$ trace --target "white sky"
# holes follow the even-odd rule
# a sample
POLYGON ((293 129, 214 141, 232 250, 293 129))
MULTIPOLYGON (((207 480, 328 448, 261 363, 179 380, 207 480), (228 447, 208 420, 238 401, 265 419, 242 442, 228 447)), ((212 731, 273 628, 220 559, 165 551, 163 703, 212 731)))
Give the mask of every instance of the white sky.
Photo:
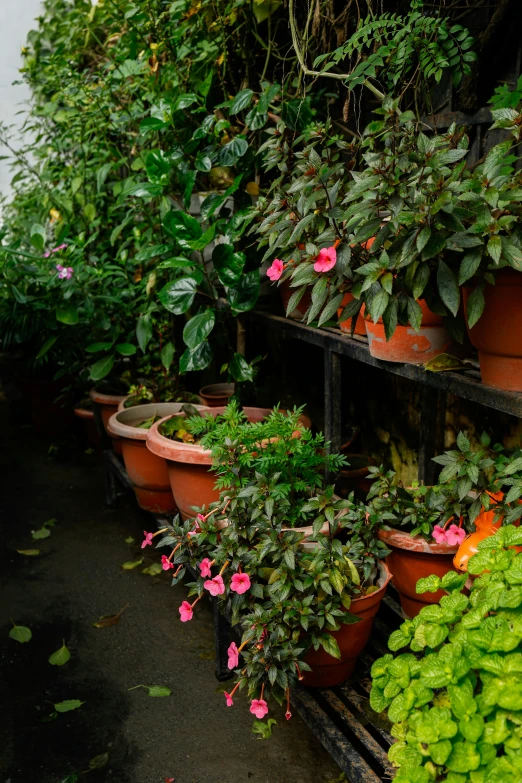
MULTIPOLYGON (((40 0, 0 0, 0 121, 9 124, 18 124, 19 118, 15 116, 22 106, 23 101, 27 98, 27 92, 24 85, 13 86, 12 83, 19 78, 18 69, 21 64, 20 51, 25 42, 28 31, 37 27, 34 21, 40 12, 40 0)), ((0 192, 5 194, 9 193, 9 184, 11 176, 7 161, 0 161, 0 192)), ((6 150, 0 150, 0 155, 6 154, 6 150)))

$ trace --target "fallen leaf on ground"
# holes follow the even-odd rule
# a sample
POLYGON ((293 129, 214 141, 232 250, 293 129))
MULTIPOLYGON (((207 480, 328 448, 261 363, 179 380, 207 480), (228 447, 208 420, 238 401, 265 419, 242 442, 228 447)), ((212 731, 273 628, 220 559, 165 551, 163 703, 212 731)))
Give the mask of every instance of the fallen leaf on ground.
POLYGON ((134 543, 135 543, 135 539, 131 536, 130 536, 125 539, 125 543, 131 545, 134 543))
POLYGON ((129 561, 121 565, 122 569, 126 570, 130 570, 134 569, 139 566, 143 563, 144 558, 142 558, 136 561, 129 561))
POLYGON ((109 752, 104 753, 96 756, 92 758, 89 762, 89 769, 91 770, 104 768, 108 762, 109 758, 109 752))
POLYGON ((48 662, 52 665, 61 666, 68 662, 71 656, 70 652, 66 645, 64 640, 63 645, 49 657, 48 662))
POLYGON ((32 540, 38 540, 45 539, 51 536, 51 532, 48 527, 42 526, 41 528, 36 530, 32 531, 32 540))
POLYGON ((13 628, 9 632, 9 637, 21 643, 25 643, 30 641, 32 637, 32 632, 28 627, 22 626, 18 626, 11 620, 13 624, 13 628))
POLYGON ((20 554, 26 556, 36 556, 40 554, 40 550, 38 549, 26 549, 22 550, 20 549, 15 550, 20 554))
POLYGON ((129 604, 126 604, 117 614, 113 615, 105 616, 101 616, 97 621, 93 623, 93 626, 97 628, 103 628, 113 626, 119 622, 122 613, 128 608, 129 604))
POLYGON ((156 562, 151 565, 143 569, 142 568, 142 573, 145 574, 153 576, 159 575, 162 571, 162 566, 158 563, 156 562))
POLYGON ((271 737, 272 731, 272 727, 278 724, 276 720, 271 717, 268 721, 264 722, 260 720, 255 720, 252 729, 252 733, 260 735, 255 739, 262 740, 267 739, 271 737))
POLYGON ((458 358, 446 353, 442 353, 434 357, 423 365, 425 370, 433 372, 455 371, 458 370, 466 369, 466 364, 458 358))
POLYGON ((86 702, 76 699, 67 700, 57 703, 53 705, 56 711, 60 713, 63 713, 77 709, 82 706, 86 702))
POLYGON ((149 696, 154 697, 166 697, 171 695, 172 691, 168 687, 155 685, 151 686, 141 685, 141 684, 127 689, 130 691, 139 688, 143 688, 147 689, 149 696))

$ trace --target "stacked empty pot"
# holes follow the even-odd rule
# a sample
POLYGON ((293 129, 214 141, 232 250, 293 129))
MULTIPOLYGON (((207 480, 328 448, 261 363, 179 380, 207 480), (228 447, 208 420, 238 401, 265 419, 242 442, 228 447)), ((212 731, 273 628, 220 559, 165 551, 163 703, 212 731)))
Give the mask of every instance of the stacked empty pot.
MULTIPOLYGON (((141 508, 152 513, 164 513, 176 511, 176 504, 172 492, 165 459, 147 448, 147 437, 149 430, 138 426, 156 416, 160 416, 164 421, 166 417, 179 413, 184 403, 149 403, 120 410, 111 416, 108 423, 108 430, 111 436, 119 438, 126 470, 133 484, 137 500, 141 508)), ((202 410, 207 410, 202 406, 195 406, 202 410)))

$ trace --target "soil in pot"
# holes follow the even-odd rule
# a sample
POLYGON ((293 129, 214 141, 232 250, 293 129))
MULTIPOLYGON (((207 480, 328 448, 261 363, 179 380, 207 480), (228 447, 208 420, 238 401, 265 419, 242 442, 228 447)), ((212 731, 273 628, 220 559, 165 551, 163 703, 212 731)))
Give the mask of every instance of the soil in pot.
MULTIPOLYGON (((219 491, 215 489, 215 475, 211 468, 212 462, 211 453, 198 444, 193 442, 171 439, 160 432, 171 416, 152 425, 147 436, 147 448, 158 456, 166 459, 170 485, 178 508, 183 519, 194 517, 193 507, 206 506, 219 499, 219 491)), ((271 409, 248 407, 244 407, 243 411, 250 422, 260 422, 270 414, 271 409)), ((223 406, 205 409, 215 417, 224 412, 223 406)), ((309 426, 310 422, 306 417, 302 417, 303 426, 309 426)))
POLYGON ((431 311, 424 300, 418 300, 422 310, 422 324, 418 333, 410 326, 397 325, 395 332, 390 340, 386 341, 384 326, 381 318, 376 324, 367 318, 364 319, 366 331, 369 342, 370 354, 375 358, 391 362, 415 364, 423 364, 446 350, 450 343, 450 337, 443 325, 442 318, 431 311))
POLYGON ((111 436, 119 437, 126 470, 133 484, 138 503, 141 508, 154 514, 174 512, 176 507, 171 488, 165 459, 151 452, 146 446, 147 432, 153 424, 166 416, 179 413, 183 407, 183 403, 147 403, 119 411, 112 415, 108 423, 108 430, 111 436))
POLYGON ((199 395, 204 405, 208 407, 221 407, 226 406, 233 395, 235 391, 235 383, 218 383, 205 386, 199 391, 199 395))
POLYGON ((402 608, 407 616, 411 618, 415 617, 425 605, 437 603, 446 594, 443 590, 431 593, 417 594, 416 588, 417 581, 432 574, 441 577, 450 570, 455 570, 453 563, 453 558, 457 551, 458 547, 442 543, 430 542, 421 537, 412 537, 409 533, 399 530, 381 528, 378 533, 379 539, 384 542, 391 552, 385 560, 393 576, 392 583, 399 593, 402 608))
POLYGON ((110 435, 108 428, 108 422, 112 415, 118 411, 119 404, 124 401, 127 395, 114 393, 101 387, 102 388, 94 388, 90 390, 89 395, 91 401, 99 406, 100 413, 104 428, 107 434, 111 437, 114 451, 121 455, 122 449, 118 436, 110 435))
POLYGON ((304 685, 314 687, 331 687, 343 683, 353 672, 358 657, 362 652, 369 640, 372 629, 374 617, 385 594, 391 575, 386 563, 381 563, 379 577, 377 585, 378 589, 368 595, 352 600, 349 612, 360 618, 359 622, 348 624, 343 624, 338 632, 331 633, 338 643, 342 658, 339 660, 330 655, 322 648, 309 650, 304 659, 312 668, 311 672, 304 673, 304 685))
MULTIPOLYGON (((470 340, 478 352, 482 379, 483 383, 493 387, 511 391, 522 392, 522 274, 512 269, 502 269, 495 275, 495 285, 486 285, 484 291, 485 306, 481 318, 468 332, 470 340)), ((467 303, 473 288, 463 288, 464 305, 467 310, 467 303)))

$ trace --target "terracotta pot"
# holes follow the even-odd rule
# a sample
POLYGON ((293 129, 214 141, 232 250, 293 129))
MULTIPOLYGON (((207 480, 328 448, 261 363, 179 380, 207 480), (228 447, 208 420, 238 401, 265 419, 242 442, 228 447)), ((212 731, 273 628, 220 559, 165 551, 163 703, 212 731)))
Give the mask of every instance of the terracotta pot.
POLYGON ((429 310, 424 300, 419 300, 423 315, 422 324, 418 333, 409 326, 398 325, 391 339, 387 343, 384 330, 384 325, 381 318, 375 325, 369 318, 364 318, 366 331, 369 342, 370 354, 375 358, 391 362, 418 364, 423 364, 446 350, 450 342, 450 338, 443 325, 442 318, 429 310))
POLYGON ((394 529, 383 529, 378 530, 378 537, 392 550, 386 561, 393 576, 392 583, 399 593, 402 607, 406 615, 411 618, 417 615, 425 605, 437 603, 446 593, 441 590, 434 593, 416 594, 416 584, 419 579, 434 574, 441 577, 449 571, 454 570, 453 563, 453 558, 457 551, 457 547, 446 544, 426 541, 423 537, 413 537, 406 532, 394 529))
POLYGON ((74 408, 74 414, 83 421, 85 433, 88 441, 93 447, 98 448, 101 444, 101 438, 96 426, 94 413, 91 409, 83 407, 82 408, 80 403, 78 406, 74 408))
MULTIPOLYGON (((99 392, 95 387, 89 391, 89 396, 92 401, 99 405, 102 421, 106 432, 109 436, 108 423, 112 415, 117 412, 120 402, 126 398, 126 395, 120 395, 106 394, 99 392)), ((121 455, 123 451, 118 436, 111 436, 113 448, 116 453, 121 455)))
MULTIPOLYGON (((211 452, 197 444, 178 442, 165 437, 159 431, 161 425, 170 417, 166 417, 156 423, 148 430, 147 439, 147 448, 154 454, 167 460, 167 466, 170 484, 175 501, 183 520, 194 516, 193 507, 207 506, 211 503, 219 499, 219 491, 214 488, 215 482, 215 474, 211 469, 212 463, 211 452)), ((244 407, 243 411, 250 422, 259 422, 268 416, 272 409, 244 407)), ((207 408, 215 417, 224 411, 223 407, 207 408)), ((301 417, 304 426, 309 426, 309 418, 301 417)))
POLYGON ((108 431, 111 436, 119 438, 126 470, 133 484, 136 497, 140 507, 152 513, 166 513, 175 511, 176 507, 169 481, 166 461, 148 450, 146 444, 148 430, 136 426, 156 415, 167 417, 180 411, 183 403, 147 403, 113 413, 108 423, 108 431))
MULTIPOLYGON (((293 320, 302 320, 311 304, 311 292, 306 291, 295 309, 287 316, 293 320)), ((280 293, 281 298, 285 314, 290 299, 297 289, 297 288, 290 288, 290 279, 286 279, 280 284, 278 289, 280 293)))
MULTIPOLYGON (((522 274, 512 269, 502 269, 495 277, 495 285, 486 285, 484 290, 485 306, 481 318, 468 332, 470 340, 478 352, 482 379, 483 383, 493 387, 511 391, 522 391, 522 274)), ((465 309, 467 304, 472 288, 463 289, 465 309)))
MULTIPOLYGON (((362 336, 366 336, 365 322, 363 317, 364 309, 364 305, 363 305, 357 319, 354 334, 362 336)), ((340 307, 337 312, 339 318, 340 317, 344 308, 354 299, 353 295, 348 291, 344 296, 340 307)), ((351 334, 352 321, 351 317, 339 323, 339 327, 343 333, 351 334)))
POLYGON ((235 384, 231 383, 218 383, 203 387, 199 392, 204 404, 209 407, 219 407, 226 406, 233 395, 235 391, 235 384))
POLYGON ((337 481, 339 487, 338 491, 342 497, 346 497, 352 491, 367 495, 372 483, 372 479, 368 477, 368 472, 369 466, 375 465, 375 460, 367 455, 354 453, 343 453, 348 460, 350 467, 341 469, 337 481))
POLYGON ((338 643, 341 654, 341 660, 337 659, 325 652, 322 647, 318 650, 310 649, 306 654, 304 660, 312 667, 312 671, 304 673, 304 685, 314 687, 330 687, 341 684, 352 674, 358 657, 368 642, 372 629, 373 619, 385 594, 391 575, 389 570, 385 563, 380 563, 380 573, 378 581, 379 589, 369 595, 353 600, 349 612, 361 618, 357 623, 342 625, 339 631, 331 633, 338 643))

